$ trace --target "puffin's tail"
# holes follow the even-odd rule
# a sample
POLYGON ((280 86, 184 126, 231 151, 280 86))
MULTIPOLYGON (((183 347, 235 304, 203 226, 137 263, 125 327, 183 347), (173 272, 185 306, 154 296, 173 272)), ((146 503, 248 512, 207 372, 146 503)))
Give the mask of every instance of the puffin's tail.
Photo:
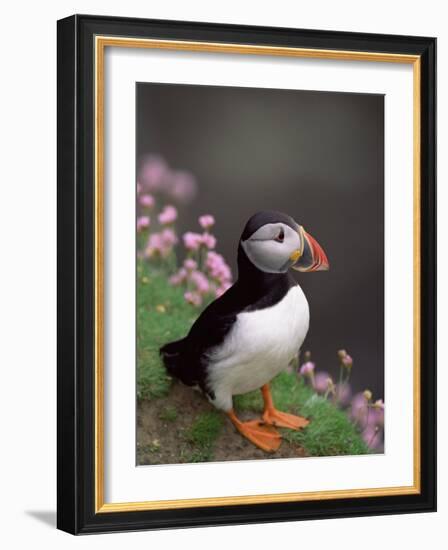
POLYGON ((183 339, 168 343, 161 347, 159 351, 166 369, 168 373, 172 376, 184 381, 181 373, 181 363, 182 353, 184 348, 185 338, 183 339))

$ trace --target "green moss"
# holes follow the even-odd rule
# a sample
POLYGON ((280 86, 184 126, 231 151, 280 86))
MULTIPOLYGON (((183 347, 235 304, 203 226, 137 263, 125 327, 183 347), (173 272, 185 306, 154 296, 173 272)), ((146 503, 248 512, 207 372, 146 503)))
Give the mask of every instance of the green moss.
POLYGON ((243 395, 234 396, 233 402, 236 412, 241 412, 248 411, 260 413, 263 409, 263 401, 261 391, 257 390, 243 395))
POLYGON ((207 447, 212 445, 220 433, 223 425, 223 418, 222 414, 216 411, 211 411, 200 414, 194 422, 186 435, 188 441, 200 447, 207 447))
POLYGON ((183 463, 198 463, 209 462, 213 460, 213 453, 211 447, 205 448, 192 448, 188 447, 181 451, 180 462, 183 463))
POLYGON ((160 450, 160 443, 156 440, 145 446, 140 450, 144 453, 154 453, 160 450))
POLYGON ((210 411, 199 415, 185 435, 185 438, 192 448, 186 455, 186 462, 202 462, 211 460, 213 453, 213 445, 219 436, 223 426, 223 415, 216 411, 210 411))
POLYGON ((322 397, 315 394, 306 399, 300 412, 311 420, 309 426, 301 432, 288 431, 284 436, 287 440, 301 444, 311 456, 359 455, 370 453, 356 428, 350 421, 345 412, 339 409, 322 397))
POLYGON ((177 411, 176 407, 168 405, 161 410, 159 414, 159 418, 162 420, 170 422, 174 422, 178 417, 178 411, 177 411))

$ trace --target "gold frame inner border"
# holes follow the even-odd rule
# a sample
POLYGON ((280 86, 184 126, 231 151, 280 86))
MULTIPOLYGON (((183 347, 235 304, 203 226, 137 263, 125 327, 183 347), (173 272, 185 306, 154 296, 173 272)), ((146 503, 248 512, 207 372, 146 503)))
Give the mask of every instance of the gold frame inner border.
POLYGON ((420 414, 420 312, 421 308, 420 283, 421 274, 420 253, 421 229, 420 210, 420 185, 421 148, 420 139, 421 111, 421 56, 384 53, 252 45, 170 40, 130 38, 111 36, 96 36, 94 44, 95 74, 95 201, 95 353, 94 357, 95 383, 95 459, 94 463, 95 487, 95 513, 102 513, 251 504, 322 500, 416 494, 420 493, 421 470, 420 447, 421 437, 420 414), (207 498, 110 503, 104 502, 104 261, 104 60, 106 47, 139 48, 165 50, 294 57, 318 59, 400 63, 413 64, 413 219, 414 223, 413 246, 414 253, 413 280, 414 321, 413 326, 413 460, 413 485, 405 486, 292 493, 234 496, 207 498))

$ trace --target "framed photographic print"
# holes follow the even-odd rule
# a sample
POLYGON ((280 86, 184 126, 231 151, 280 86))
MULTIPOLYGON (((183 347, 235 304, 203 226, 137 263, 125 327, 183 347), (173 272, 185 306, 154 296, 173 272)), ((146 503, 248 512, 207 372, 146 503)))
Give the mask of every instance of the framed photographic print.
POLYGON ((73 534, 428 511, 436 507, 435 276, 435 39, 427 38, 74 15, 58 22, 58 527, 73 534))

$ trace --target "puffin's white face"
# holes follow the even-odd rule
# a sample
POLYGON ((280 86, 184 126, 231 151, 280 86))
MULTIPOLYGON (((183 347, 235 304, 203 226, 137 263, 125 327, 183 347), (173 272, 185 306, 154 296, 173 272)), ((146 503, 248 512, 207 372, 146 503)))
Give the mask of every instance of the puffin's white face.
POLYGON ((305 243, 304 240, 304 233, 301 227, 297 224, 297 231, 286 224, 280 222, 278 223, 269 223, 262 226, 247 239, 240 242, 249 260, 259 269, 268 273, 280 273, 285 272, 299 259, 303 252, 305 243))

